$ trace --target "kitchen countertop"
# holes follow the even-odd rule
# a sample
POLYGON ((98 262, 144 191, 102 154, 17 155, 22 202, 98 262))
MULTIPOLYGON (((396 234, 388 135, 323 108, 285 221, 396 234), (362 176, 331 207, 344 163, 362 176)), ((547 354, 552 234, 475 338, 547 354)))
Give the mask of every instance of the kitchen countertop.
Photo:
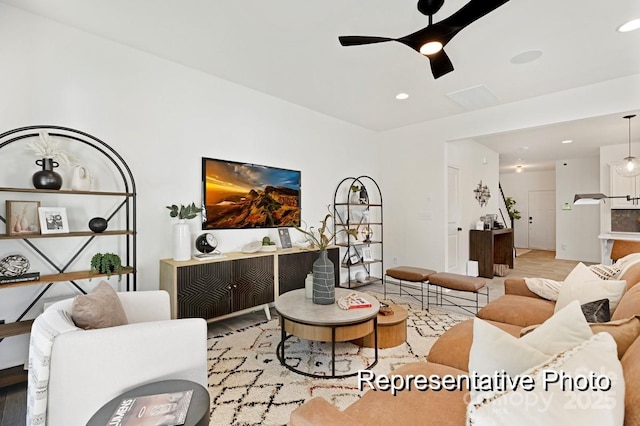
POLYGON ((598 236, 599 239, 608 240, 627 240, 640 241, 640 233, 636 232, 620 232, 610 231, 612 232, 603 233, 598 236))

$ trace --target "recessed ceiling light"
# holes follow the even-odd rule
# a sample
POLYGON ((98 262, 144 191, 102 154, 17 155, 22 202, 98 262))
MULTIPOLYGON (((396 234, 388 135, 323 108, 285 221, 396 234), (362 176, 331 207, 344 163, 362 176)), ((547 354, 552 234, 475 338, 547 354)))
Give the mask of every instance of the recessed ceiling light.
POLYGON ((640 28, 640 18, 638 18, 627 22, 619 27, 618 30, 620 32, 629 32, 637 29, 640 28))
POLYGON ((539 50, 529 50, 531 51, 526 51, 516 55, 511 58, 510 62, 514 64, 523 64, 531 62, 536 60, 542 56, 543 52, 539 50))
POLYGON ((529 148, 528 146, 525 146, 521 149, 526 150, 530 149, 529 148))
POLYGON ((569 144, 573 142, 572 140, 564 140, 560 143, 565 144, 569 144))
POLYGON ((515 172, 518 173, 522 173, 523 169, 524 168, 520 165, 516 166, 515 172))
POLYGON ((399 100, 404 100, 408 98, 410 96, 406 93, 399 93, 394 97, 399 100))

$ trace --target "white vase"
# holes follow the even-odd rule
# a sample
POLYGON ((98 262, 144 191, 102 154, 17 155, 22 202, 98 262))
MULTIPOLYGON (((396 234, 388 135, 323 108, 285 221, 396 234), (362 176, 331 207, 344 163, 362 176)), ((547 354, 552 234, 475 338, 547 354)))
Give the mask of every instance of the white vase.
POLYGON ((191 260, 191 238, 190 227, 184 220, 180 220, 179 222, 173 225, 173 260, 178 261, 191 260))

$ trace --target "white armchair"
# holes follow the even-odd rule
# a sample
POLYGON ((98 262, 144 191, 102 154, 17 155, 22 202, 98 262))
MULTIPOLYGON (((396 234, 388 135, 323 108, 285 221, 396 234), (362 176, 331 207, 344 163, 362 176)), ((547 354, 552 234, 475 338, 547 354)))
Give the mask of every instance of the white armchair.
MULTIPOLYGON (((164 291, 118 292, 129 324, 115 327, 86 330, 78 329, 58 335, 53 341, 49 374, 46 422, 48 426, 63 426, 85 425, 92 415, 104 404, 121 393, 142 384, 165 379, 184 379, 193 381, 207 387, 207 328, 204 319, 190 319, 170 320, 169 295, 164 291)), ((72 298, 52 304, 47 310, 63 310, 71 314, 72 298)))

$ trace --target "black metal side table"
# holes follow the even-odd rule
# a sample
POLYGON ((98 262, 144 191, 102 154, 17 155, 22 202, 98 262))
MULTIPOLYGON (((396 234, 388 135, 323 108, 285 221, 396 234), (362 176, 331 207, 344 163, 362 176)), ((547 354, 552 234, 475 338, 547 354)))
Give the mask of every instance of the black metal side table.
POLYGON ((207 389, 197 383, 186 380, 164 380, 143 385, 130 390, 114 398, 103 406, 94 414, 87 424, 87 426, 105 426, 123 399, 163 393, 169 393, 193 390, 193 394, 189 406, 184 426, 205 426, 209 425, 210 415, 210 397, 207 389))

